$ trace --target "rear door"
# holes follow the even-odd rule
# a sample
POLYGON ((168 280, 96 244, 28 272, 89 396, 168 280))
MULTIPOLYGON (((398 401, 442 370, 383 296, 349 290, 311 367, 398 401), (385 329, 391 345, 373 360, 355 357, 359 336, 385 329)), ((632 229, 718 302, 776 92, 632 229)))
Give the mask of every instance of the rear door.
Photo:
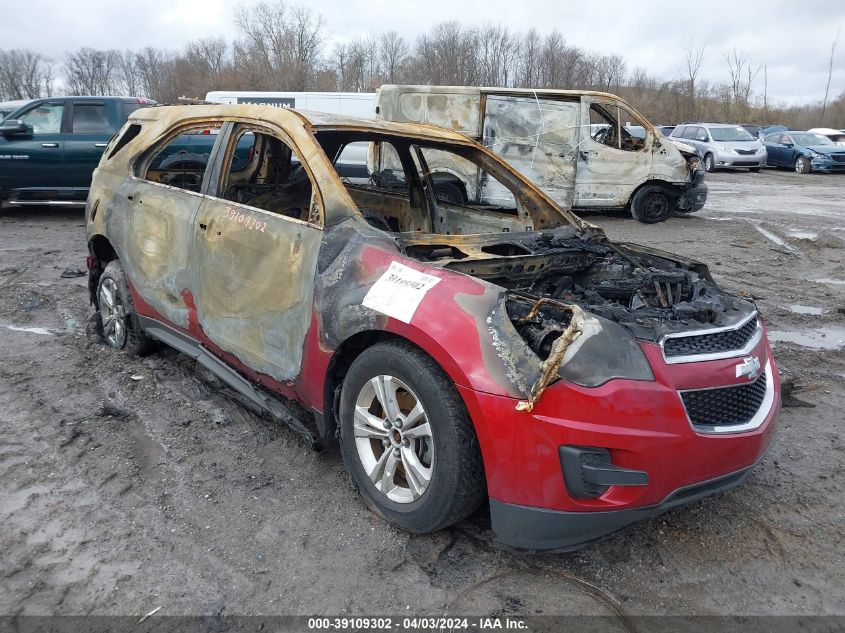
POLYGON ((279 129, 235 124, 215 168, 220 173, 209 183, 208 196, 202 204, 195 222, 193 268, 196 272, 196 289, 194 295, 198 321, 205 335, 220 349, 235 356, 248 367, 279 381, 290 381, 299 375, 305 338, 311 324, 313 291, 318 252, 322 238, 322 216, 319 191, 308 170, 298 157, 302 155, 279 129))
POLYGON ((569 208, 573 206, 576 183, 576 165, 580 119, 580 100, 554 100, 537 97, 487 94, 485 102, 483 128, 483 144, 508 162, 562 206, 569 208))
POLYGON ((778 133, 766 137, 765 144, 767 155, 767 163, 771 165, 780 165, 784 163, 784 151, 785 149, 782 143, 782 134, 778 133))
POLYGON ((0 135, 0 188, 5 192, 12 189, 29 188, 46 188, 68 186, 63 163, 64 142, 63 125, 66 116, 64 100, 38 102, 18 116, 29 128, 28 133, 17 135, 0 135))
POLYGON ((65 138, 65 167, 68 186, 84 189, 90 188, 92 175, 111 137, 117 130, 115 123, 116 117, 113 111, 118 104, 113 100, 108 101, 90 100, 74 100, 69 103, 70 108, 68 133, 65 138))
POLYGON ((204 121, 175 127, 135 162, 133 178, 127 179, 118 194, 125 199, 131 218, 121 226, 126 227, 119 254, 134 288, 151 307, 168 322, 184 329, 190 329, 192 309, 191 293, 195 285, 196 266, 191 253, 194 236, 194 222, 202 200, 201 186, 209 161, 176 162, 169 160, 183 144, 186 136, 197 137, 206 144, 204 154, 207 158, 212 152, 222 127, 220 122, 204 121))

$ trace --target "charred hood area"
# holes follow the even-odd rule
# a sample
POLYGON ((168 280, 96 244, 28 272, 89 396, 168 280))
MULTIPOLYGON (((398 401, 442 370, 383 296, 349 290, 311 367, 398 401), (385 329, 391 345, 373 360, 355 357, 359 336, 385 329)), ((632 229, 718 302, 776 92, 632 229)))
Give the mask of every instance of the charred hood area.
POLYGON ((600 230, 579 231, 571 226, 552 230, 514 234, 472 235, 429 235, 398 238, 398 246, 403 253, 426 263, 471 275, 508 289, 507 308, 511 320, 527 331, 520 332, 538 353, 543 347, 546 329, 568 323, 570 315, 560 304, 574 304, 593 314, 623 325, 641 339, 658 340, 663 334, 734 325, 756 309, 750 301, 728 294, 716 287, 705 265, 637 246, 611 243, 600 230), (551 300, 538 305, 540 299, 551 300))

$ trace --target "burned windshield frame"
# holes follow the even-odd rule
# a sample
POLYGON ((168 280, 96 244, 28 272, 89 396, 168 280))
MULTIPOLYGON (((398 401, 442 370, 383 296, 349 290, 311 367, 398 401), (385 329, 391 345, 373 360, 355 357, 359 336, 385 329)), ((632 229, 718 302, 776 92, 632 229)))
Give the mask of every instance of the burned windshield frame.
MULTIPOLYGON (((425 202, 429 215, 436 211, 437 205, 433 182, 419 174, 413 159, 412 145, 450 152, 470 162, 491 175, 513 194, 520 208, 519 217, 530 220, 534 230, 542 230, 568 224, 583 230, 587 226, 569 211, 560 207, 546 195, 497 158, 475 146, 404 135, 386 134, 381 132, 335 129, 317 129, 314 137, 327 156, 338 158, 344 147, 354 142, 366 141, 371 143, 388 142, 397 150, 411 188, 416 185, 425 202)), ((368 167, 374 168, 375 153, 371 150, 368 154, 368 167)), ((338 182, 346 188, 346 183, 338 176, 338 182)))

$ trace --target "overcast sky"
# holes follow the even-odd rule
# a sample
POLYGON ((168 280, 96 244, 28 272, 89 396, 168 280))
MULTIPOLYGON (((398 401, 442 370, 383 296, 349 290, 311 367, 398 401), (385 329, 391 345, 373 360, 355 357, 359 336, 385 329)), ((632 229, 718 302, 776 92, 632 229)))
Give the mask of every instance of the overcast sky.
MULTIPOLYGON (((439 21, 455 20, 467 25, 488 23, 503 24, 515 32, 535 27, 542 33, 557 27, 571 44, 608 54, 620 54, 627 60, 629 72, 639 65, 658 77, 670 78, 682 75, 683 48, 691 38, 707 44, 701 76, 718 82, 728 78, 724 57, 735 44, 756 65, 768 65, 769 100, 798 104, 822 100, 825 88, 830 48, 839 28, 842 32, 834 62, 831 98, 845 91, 845 1, 711 0, 704 2, 679 2, 675 0, 603 0, 599 2, 560 0, 427 0, 423 2, 404 2, 393 0, 309 0, 306 4, 325 18, 328 36, 326 51, 337 41, 395 29, 410 41, 439 21)), ((32 1, 11 7, 11 0, 1 0, 7 7, 0 22, 0 48, 32 48, 61 61, 67 51, 83 46, 101 48, 136 49, 148 46, 177 49, 190 39, 221 35, 231 41, 238 33, 231 20, 236 3, 222 0, 100 0, 32 1)), ((754 88, 762 92, 762 72, 754 88)))

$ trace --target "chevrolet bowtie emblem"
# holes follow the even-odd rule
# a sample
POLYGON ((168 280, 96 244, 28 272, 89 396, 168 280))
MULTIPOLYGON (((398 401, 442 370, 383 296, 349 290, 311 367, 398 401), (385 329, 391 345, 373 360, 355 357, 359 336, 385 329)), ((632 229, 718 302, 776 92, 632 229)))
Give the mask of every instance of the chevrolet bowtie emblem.
POLYGON ((736 365, 736 377, 747 376, 752 381, 758 377, 760 373, 760 362, 758 357, 749 357, 744 359, 740 364, 736 365))

